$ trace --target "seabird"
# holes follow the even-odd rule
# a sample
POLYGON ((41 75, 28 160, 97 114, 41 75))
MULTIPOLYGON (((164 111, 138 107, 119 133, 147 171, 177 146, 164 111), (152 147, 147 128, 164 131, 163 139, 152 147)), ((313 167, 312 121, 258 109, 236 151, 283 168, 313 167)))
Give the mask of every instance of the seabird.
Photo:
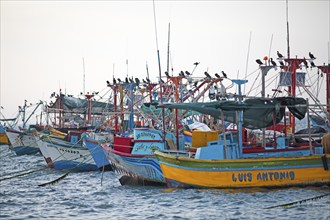
POLYGON ((150 83, 150 79, 148 78, 146 78, 146 80, 149 84, 150 83))
POLYGON ((114 85, 117 84, 116 80, 117 79, 113 78, 113 83, 114 85))
POLYGON ((310 62, 311 66, 312 67, 316 67, 316 66, 313 61, 310 62))
POLYGON ((140 84, 140 80, 137 78, 135 78, 135 80, 136 84, 140 84))
POLYGON ((221 78, 219 74, 217 73, 215 73, 215 75, 217 78, 221 78))
POLYGON ((280 65, 283 66, 284 66, 284 62, 283 61, 279 61, 280 65))
POLYGON ((166 70, 165 73, 166 77, 170 77, 168 72, 166 70))
POLYGON ((212 77, 206 72, 203 73, 205 74, 207 78, 211 79, 212 77))
POLYGON ((191 75, 190 72, 186 71, 185 70, 185 74, 188 76, 191 75))
POLYGON ((309 54, 310 59, 314 59, 312 60, 316 59, 312 53, 310 51, 309 54))
POLYGON ((309 67, 307 62, 305 58, 304 58, 303 62, 306 68, 308 68, 309 67))
POLYGON ((106 82, 108 87, 110 84, 110 82, 107 80, 106 82))
POLYGON ((270 61, 273 66, 277 66, 276 62, 272 59, 274 58, 270 58, 270 61))
POLYGON ((185 75, 183 71, 180 71, 179 76, 184 77, 185 77, 185 75))
POLYGON ((125 79, 125 83, 129 84, 127 83, 129 83, 128 78, 127 76, 125 79))
POLYGON ((224 78, 227 78, 227 74, 223 71, 221 71, 222 74, 224 78))
POLYGON ((256 62, 260 65, 262 65, 263 64, 261 60, 259 59, 257 59, 256 62))
POLYGON ((195 66, 199 65, 199 62, 195 62, 194 64, 195 66))
POLYGON ((283 58, 283 56, 278 50, 277 53, 278 58, 283 58))
POLYGON ((122 82, 120 78, 117 79, 120 84, 122 82))

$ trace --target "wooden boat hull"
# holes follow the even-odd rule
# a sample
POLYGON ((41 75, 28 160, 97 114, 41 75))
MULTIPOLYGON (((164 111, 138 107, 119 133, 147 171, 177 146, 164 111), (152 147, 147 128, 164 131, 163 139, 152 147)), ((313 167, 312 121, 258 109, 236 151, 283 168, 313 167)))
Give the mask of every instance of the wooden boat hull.
POLYGON ((99 170, 95 163, 88 149, 84 147, 79 146, 75 146, 74 144, 51 140, 43 140, 40 148, 41 152, 44 157, 47 164, 50 168, 54 168, 56 170, 62 170, 85 171, 92 171, 99 170))
POLYGON ((249 159, 225 160, 201 160, 171 156, 156 150, 155 154, 160 163, 160 166, 165 177, 168 187, 183 188, 233 188, 256 187, 271 187, 269 188, 296 186, 319 185, 330 185, 330 155, 323 156, 313 156, 289 158, 249 159))
POLYGON ((111 163, 110 165, 109 161, 104 153, 103 149, 96 140, 93 139, 88 137, 84 137, 84 143, 86 147, 87 147, 93 158, 96 164, 99 169, 112 170, 111 163))
POLYGON ((163 175, 157 159, 153 154, 133 154, 116 151, 104 144, 100 145, 102 146, 107 157, 111 163, 113 168, 116 173, 120 175, 124 175, 134 177, 140 179, 144 181, 151 182, 157 185, 157 183, 160 185, 165 185, 165 179, 163 175))
POLYGON ((15 130, 7 129, 6 132, 8 138, 11 144, 10 149, 14 151, 16 155, 31 155, 36 154, 40 152, 40 147, 41 143, 38 137, 35 136, 31 134, 27 134, 15 130))
POLYGON ((5 129, 1 123, 0 124, 0 145, 9 145, 10 143, 8 137, 7 137, 5 129))
POLYGON ((9 145, 10 143, 8 138, 6 134, 4 133, 0 133, 0 145, 9 145))

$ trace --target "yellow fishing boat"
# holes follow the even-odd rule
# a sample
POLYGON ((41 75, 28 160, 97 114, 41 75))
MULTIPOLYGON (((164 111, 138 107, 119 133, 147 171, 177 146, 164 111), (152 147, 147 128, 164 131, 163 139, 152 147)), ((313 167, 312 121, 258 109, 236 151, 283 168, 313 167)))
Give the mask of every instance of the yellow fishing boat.
POLYGON ((319 185, 330 185, 330 172, 329 168, 330 162, 330 154, 319 156, 310 156, 286 158, 240 159, 208 160, 182 157, 171 155, 158 151, 154 152, 158 159, 168 187, 189 188, 233 188, 256 187, 283 187, 296 186, 319 185))

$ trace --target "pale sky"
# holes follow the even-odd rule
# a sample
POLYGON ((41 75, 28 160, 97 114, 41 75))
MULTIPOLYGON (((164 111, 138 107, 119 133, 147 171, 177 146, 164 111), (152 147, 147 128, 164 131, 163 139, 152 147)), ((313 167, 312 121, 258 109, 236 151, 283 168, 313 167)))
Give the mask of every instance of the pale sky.
MULTIPOLYGON (((1 112, 7 119, 17 115, 18 108, 26 99, 30 103, 36 103, 40 100, 49 101, 51 92, 58 92, 60 88, 68 94, 77 95, 83 91, 83 57, 85 62, 85 92, 102 91, 106 88, 106 80, 111 80, 114 72, 115 78, 123 78, 127 75, 142 78, 146 78, 146 63, 148 63, 150 78, 156 81, 158 73, 157 53, 153 1, 50 1, 11 1, 1 0, 1 81, 0 98, 1 112)), ((285 56, 287 51, 286 16, 286 1, 216 1, 164 1, 155 1, 158 43, 160 54, 162 73, 166 72, 168 37, 168 23, 171 25, 170 47, 171 63, 175 76, 182 70, 192 71, 194 62, 200 62, 193 76, 202 76, 206 70, 212 75, 224 70, 230 78, 243 78, 258 69, 255 59, 270 55, 275 58, 277 49, 285 56)), ((316 57, 315 64, 320 65, 329 62, 329 17, 330 5, 329 0, 297 0, 289 2, 290 48, 292 56, 307 57, 310 50, 316 57)), ((255 75, 247 79, 252 83, 255 75)))

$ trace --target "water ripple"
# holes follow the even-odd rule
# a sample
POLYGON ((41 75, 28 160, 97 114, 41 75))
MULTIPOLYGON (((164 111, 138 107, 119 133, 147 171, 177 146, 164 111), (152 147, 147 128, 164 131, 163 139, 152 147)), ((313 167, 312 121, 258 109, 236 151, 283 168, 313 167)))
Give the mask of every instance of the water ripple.
POLYGON ((315 200, 287 207, 288 208, 279 207, 271 209, 264 208, 317 196, 330 192, 329 187, 314 187, 281 189, 277 190, 261 189, 228 190, 202 189, 171 189, 159 187, 140 187, 120 186, 117 176, 112 172, 105 172, 102 179, 102 172, 71 173, 64 179, 55 184, 42 187, 37 185, 56 179, 65 173, 47 168, 42 156, 16 156, 5 146, 0 146, 0 159, 1 179, 8 173, 12 176, 18 172, 40 169, 44 167, 45 169, 26 176, 18 177, 0 182, 0 219, 86 219, 199 219, 282 219, 330 219, 330 196, 315 200))

